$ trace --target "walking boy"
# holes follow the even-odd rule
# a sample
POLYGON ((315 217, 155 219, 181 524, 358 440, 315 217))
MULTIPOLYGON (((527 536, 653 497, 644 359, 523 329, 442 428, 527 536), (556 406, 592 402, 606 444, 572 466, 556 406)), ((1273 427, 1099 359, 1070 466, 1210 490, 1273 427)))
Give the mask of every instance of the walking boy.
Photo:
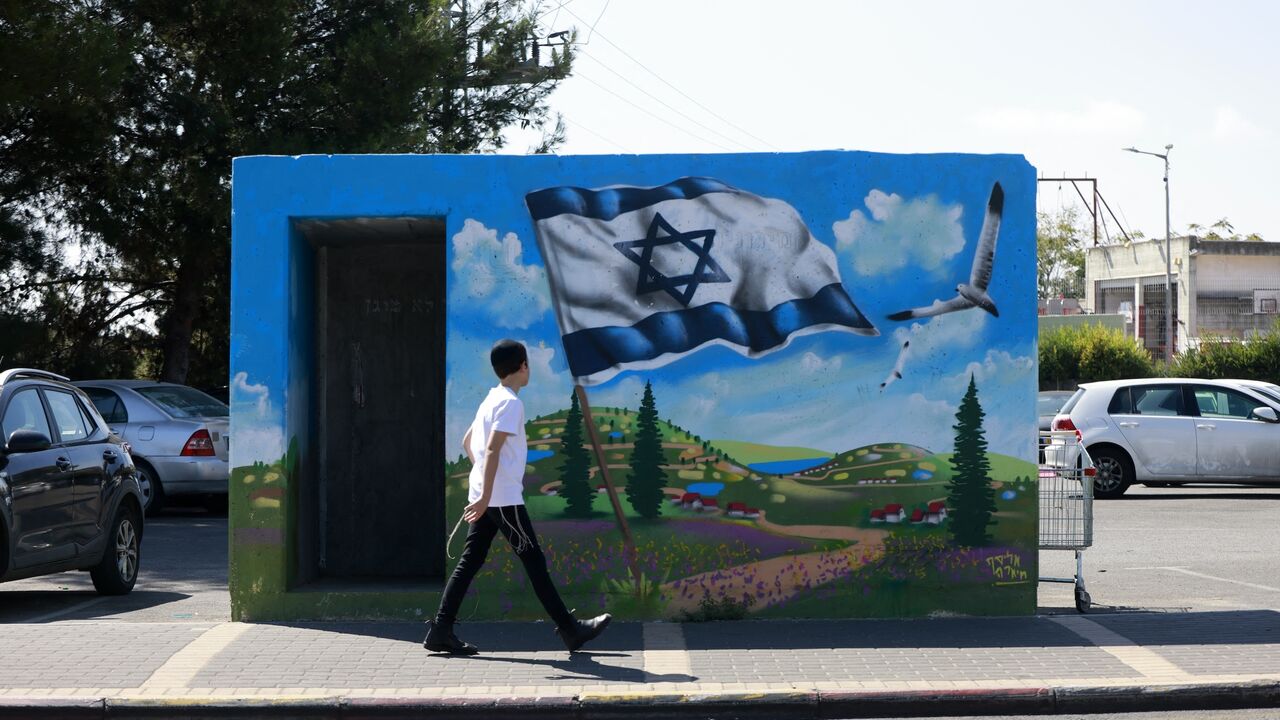
POLYGON ((608 613, 583 622, 575 619, 563 603, 550 578, 545 559, 523 503, 523 475, 527 459, 524 408, 517 394, 530 381, 526 347, 513 340, 503 339, 491 348, 490 362, 500 382, 483 401, 463 439, 463 447, 472 464, 469 481, 469 495, 463 518, 470 524, 462 554, 444 590, 440 606, 424 642, 426 650, 465 655, 478 653, 478 648, 457 638, 452 628, 470 582, 485 561, 494 536, 501 531, 521 561, 538 598, 556 626, 556 631, 571 653, 602 633, 612 619, 608 613))

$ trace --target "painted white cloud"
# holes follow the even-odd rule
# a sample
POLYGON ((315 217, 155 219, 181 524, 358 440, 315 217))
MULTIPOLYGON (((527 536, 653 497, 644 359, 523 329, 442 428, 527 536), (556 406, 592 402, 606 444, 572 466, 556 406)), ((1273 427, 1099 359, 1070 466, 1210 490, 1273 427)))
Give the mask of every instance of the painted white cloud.
POLYGON ((527 328, 547 313, 551 306, 545 270, 542 266, 524 263, 522 242, 515 233, 509 232, 499 240, 497 231, 473 219, 466 219, 462 229, 452 237, 454 258, 452 266, 457 279, 450 291, 450 302, 463 306, 481 308, 486 311, 494 325, 505 328, 527 328))
POLYGON ((971 376, 978 385, 980 394, 993 386, 1010 386, 1026 380, 1036 369, 1035 359, 1029 356, 1015 355, 1004 350, 989 350, 981 361, 970 362, 962 372, 953 375, 945 380, 941 385, 948 393, 959 397, 967 388, 971 376))
POLYGON ((1212 133, 1214 139, 1220 141, 1246 141, 1259 139, 1267 134, 1265 129, 1256 124, 1234 108, 1229 106, 1221 106, 1216 108, 1212 133))
POLYGON ((1036 362, 1033 356, 1012 353, 1004 350, 988 350, 982 360, 969 363, 964 370, 949 377, 938 383, 934 391, 947 397, 960 398, 967 389, 971 377, 977 383, 979 401, 985 412, 984 428, 991 451, 1031 460, 1034 456, 1036 440, 1036 414, 1033 397, 1037 386, 1036 362))
POLYGON ((854 209, 848 218, 832 224, 837 247, 841 255, 857 274, 865 276, 881 274, 911 265, 936 273, 945 272, 945 262, 963 249, 965 243, 961 222, 963 208, 959 204, 945 205, 932 195, 906 201, 902 196, 873 189, 864 200, 867 211, 854 209))
MULTIPOLYGON (((498 382, 489 362, 489 351, 493 341, 461 336, 451 336, 449 349, 450 357, 449 378, 446 385, 447 414, 446 419, 446 457, 455 458, 461 453, 461 440, 472 420, 476 409, 487 394, 498 382)), ((556 369, 558 348, 516 336, 515 339, 524 343, 528 354, 530 370, 530 384, 519 392, 528 419, 567 408, 571 402, 572 382, 566 371, 556 369)))
POLYGON ((238 372, 232 379, 230 394, 232 413, 232 425, 229 462, 232 467, 244 467, 258 461, 269 463, 277 461, 285 454, 283 419, 270 402, 270 392, 267 384, 250 382, 248 372, 238 372))
POLYGON ((840 370, 842 363, 842 358, 838 355, 825 360, 813 352, 806 352, 801 358, 799 362, 800 369, 806 374, 825 373, 833 373, 840 370))
POLYGON ((1085 108, 1072 110, 1045 109, 1011 106, 996 107, 981 111, 971 116, 971 120, 977 127, 1004 133, 1048 133, 1069 135, 1126 133, 1142 129, 1146 123, 1145 115, 1139 110, 1126 104, 1108 101, 1092 101, 1085 108))
POLYGON ((264 384, 249 383, 247 372, 239 372, 233 378, 231 392, 232 405, 253 405, 255 413, 261 418, 267 418, 271 413, 271 407, 268 387, 264 384))
POLYGON ((923 321, 900 326, 894 330, 895 347, 900 347, 904 341, 910 340, 911 362, 935 363, 934 353, 948 353, 957 349, 971 346, 979 340, 991 316, 980 309, 971 309, 937 316, 923 321))
POLYGON ((237 423, 232 433, 230 448, 230 465, 235 468, 251 465, 255 462, 272 463, 281 459, 285 453, 284 431, 280 426, 244 425, 237 423))

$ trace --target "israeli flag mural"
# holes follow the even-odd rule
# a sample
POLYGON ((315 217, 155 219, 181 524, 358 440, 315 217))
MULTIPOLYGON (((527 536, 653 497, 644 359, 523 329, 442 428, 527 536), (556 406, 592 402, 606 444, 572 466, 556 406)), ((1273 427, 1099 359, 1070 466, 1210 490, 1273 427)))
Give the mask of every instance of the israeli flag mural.
POLYGON ((584 386, 604 382, 624 369, 658 368, 709 345, 725 345, 753 359, 786 347, 794 337, 830 330, 873 336, 879 333, 852 301, 841 281, 837 260, 831 248, 814 238, 794 207, 780 200, 762 197, 710 178, 685 177, 659 187, 551 188, 528 193, 525 200, 533 219, 571 374, 584 386))

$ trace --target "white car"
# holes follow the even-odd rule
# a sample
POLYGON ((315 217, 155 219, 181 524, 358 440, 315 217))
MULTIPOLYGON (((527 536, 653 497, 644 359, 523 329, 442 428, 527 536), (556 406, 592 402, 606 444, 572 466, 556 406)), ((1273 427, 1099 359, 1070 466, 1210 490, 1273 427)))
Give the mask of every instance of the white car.
POLYGON ((1280 403, 1275 390, 1254 386, 1248 381, 1208 380, 1182 378, 1151 378, 1084 383, 1053 420, 1053 431, 1078 430, 1096 468, 1094 491, 1096 498, 1118 498, 1135 482, 1157 487, 1191 482, 1260 483, 1280 482, 1280 403))
POLYGON ((73 383, 87 394, 112 431, 131 444, 147 512, 153 514, 162 508, 166 499, 181 496, 201 499, 211 512, 225 512, 228 497, 229 409, 224 403, 193 388, 176 384, 142 380, 88 380, 73 383))

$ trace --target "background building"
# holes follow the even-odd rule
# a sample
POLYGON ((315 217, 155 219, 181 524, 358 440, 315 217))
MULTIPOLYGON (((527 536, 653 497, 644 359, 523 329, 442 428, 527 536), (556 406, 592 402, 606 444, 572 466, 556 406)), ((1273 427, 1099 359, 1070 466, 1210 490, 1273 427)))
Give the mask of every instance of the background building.
MULTIPOLYGON (((1171 239, 1175 337, 1175 351, 1182 351, 1208 337, 1243 338, 1271 328, 1280 314, 1280 243, 1210 240, 1189 236, 1171 239)), ((1115 313, 1125 316, 1125 334, 1138 339, 1152 353, 1162 358, 1165 345, 1165 240, 1154 239, 1129 244, 1093 247, 1086 252, 1084 306, 1096 313, 1115 313)))

